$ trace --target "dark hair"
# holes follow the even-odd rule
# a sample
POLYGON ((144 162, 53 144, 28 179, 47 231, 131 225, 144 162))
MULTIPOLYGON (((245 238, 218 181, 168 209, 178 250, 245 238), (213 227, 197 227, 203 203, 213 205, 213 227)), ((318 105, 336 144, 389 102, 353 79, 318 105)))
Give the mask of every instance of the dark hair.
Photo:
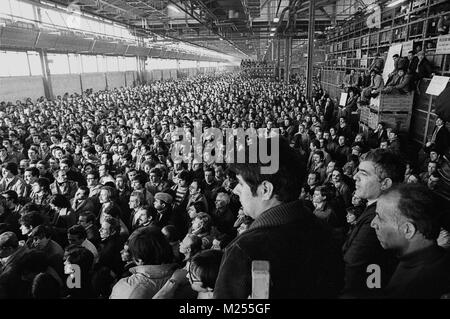
POLYGON ((50 183, 49 179, 44 177, 41 177, 37 179, 36 182, 40 187, 44 189, 44 192, 50 193, 50 183))
POLYGON ((193 206, 195 209, 197 213, 203 212, 207 212, 205 203, 203 201, 199 201, 197 202, 193 202, 189 207, 193 206))
POLYGON ((87 186, 81 185, 78 188, 78 189, 83 191, 85 195, 87 195, 89 198, 90 190, 87 186))
POLYGON ((55 194, 51 196, 50 199, 49 203, 52 204, 58 208, 69 208, 71 207, 70 202, 64 195, 60 194, 55 194))
POLYGON ((81 274, 85 276, 90 273, 94 260, 94 256, 92 252, 86 248, 81 246, 73 245, 69 245, 65 250, 65 255, 67 259, 71 264, 75 264, 80 266, 81 274))
POLYGON ((103 222, 105 222, 109 224, 110 225, 110 229, 119 235, 121 227, 119 219, 114 217, 108 216, 106 216, 103 222))
POLYGON ((443 209, 439 205, 440 202, 434 193, 426 187, 420 184, 398 184, 385 191, 381 196, 386 196, 395 194, 399 196, 397 207, 401 214, 412 222, 420 233, 426 238, 430 240, 434 240, 438 238, 440 230, 440 223, 443 209))
POLYGON ((47 254, 40 250, 32 249, 23 256, 19 262, 19 267, 21 275, 28 274, 38 274, 42 272, 46 272, 47 268, 50 266, 47 254))
POLYGON ((31 175, 35 177, 39 177, 40 175, 39 170, 35 167, 29 167, 25 169, 25 172, 31 172, 31 175))
POLYGON ((34 228, 30 234, 30 237, 47 238, 51 238, 52 235, 51 230, 50 228, 44 225, 38 225, 38 226, 34 228))
POLYGON ((87 234, 85 229, 83 226, 79 225, 74 225, 68 229, 67 233, 71 235, 75 235, 79 237, 79 238, 84 240, 85 239, 87 238, 87 234))
MULTIPOLYGON (((297 153, 294 149, 290 147, 288 141, 283 138, 279 138, 279 144, 278 157, 279 167, 277 172, 273 174, 262 174, 261 169, 263 166, 259 157, 256 164, 249 161, 250 151, 255 152, 248 145, 246 148, 246 159, 245 163, 230 164, 230 168, 237 173, 235 174, 241 175, 242 179, 248 184, 254 196, 256 196, 258 186, 264 181, 272 183, 274 187, 274 195, 282 202, 289 202, 298 199, 305 175, 306 167, 304 158, 297 153)), ((262 143, 268 143, 267 148, 273 156, 276 150, 270 150, 270 139, 260 139, 256 147, 261 147, 262 143)))
POLYGON ((189 271, 196 274, 202 282, 204 288, 209 288, 214 289, 216 280, 218 275, 223 254, 222 250, 216 250, 208 249, 210 250, 205 250, 198 253, 191 259, 190 267, 189 271))
POLYGON ((86 222, 88 223, 93 222, 91 223, 95 222, 96 218, 95 214, 93 212, 89 211, 83 211, 85 212, 81 212, 79 216, 87 217, 86 218, 86 222))
POLYGON ((168 241, 159 228, 151 226, 149 227, 145 227, 139 228, 131 234, 128 244, 130 252, 134 259, 141 259, 145 265, 159 265, 169 263, 171 263, 173 259, 173 251, 168 241))
POLYGON ((66 158, 61 159, 60 164, 64 164, 63 163, 68 165, 69 169, 71 166, 72 168, 73 162, 69 157, 64 157, 66 158))
POLYGON ((18 195, 15 191, 11 190, 7 190, 3 192, 2 195, 4 195, 8 196, 9 199, 13 201, 14 204, 17 204, 18 202, 18 195))
POLYGON ((322 185, 315 188, 315 191, 319 191, 321 194, 321 196, 326 197, 326 201, 328 202, 334 199, 336 190, 333 186, 327 183, 327 184, 322 185))
POLYGON ((191 176, 190 172, 186 170, 182 170, 178 175, 178 178, 181 180, 183 180, 187 182, 187 184, 190 184, 191 182, 191 176))
POLYGON ((3 164, 3 168, 4 168, 9 171, 15 176, 18 174, 18 165, 16 163, 12 162, 7 162, 9 163, 3 164))
POLYGON ((315 177, 316 183, 319 183, 320 181, 320 173, 316 171, 314 172, 309 172, 308 175, 314 175, 315 177))
POLYGON ((316 139, 314 139, 310 141, 310 145, 311 143, 315 148, 320 149, 320 141, 316 139))
POLYGON ((377 149, 367 152, 365 156, 361 158, 361 161, 369 161, 373 163, 375 167, 376 175, 381 179, 390 178, 393 183, 398 183, 402 182, 404 178, 404 174, 406 166, 403 161, 398 155, 391 151, 384 149, 377 149))
POLYGON ((53 277, 51 275, 44 272, 41 272, 36 275, 33 280, 31 288, 31 294, 34 299, 60 299, 60 287, 58 281, 53 277))
POLYGON ((44 220, 43 216, 38 212, 36 211, 32 211, 22 215, 19 220, 19 223, 25 225, 23 226, 34 228, 38 226, 43 224, 45 220, 44 220))
POLYGON ((163 172, 161 171, 162 170, 156 167, 152 167, 154 168, 151 168, 149 174, 151 174, 152 173, 161 178, 163 177, 163 172))
POLYGON ((319 155, 321 161, 322 160, 324 159, 324 155, 323 151, 319 150, 318 150, 314 152, 314 155, 319 155))
POLYGON ((195 178, 191 181, 191 185, 194 182, 198 183, 197 184, 198 191, 199 189, 202 194, 205 188, 205 186, 203 182, 201 182, 203 181, 197 178, 195 178))
POLYGON ((90 173, 86 174, 86 178, 88 175, 92 175, 95 177, 93 178, 97 180, 101 177, 99 176, 97 171, 91 171, 90 173))
POLYGON ((146 176, 145 176, 142 174, 137 174, 132 180, 132 181, 136 181, 143 186, 146 184, 147 180, 146 176))

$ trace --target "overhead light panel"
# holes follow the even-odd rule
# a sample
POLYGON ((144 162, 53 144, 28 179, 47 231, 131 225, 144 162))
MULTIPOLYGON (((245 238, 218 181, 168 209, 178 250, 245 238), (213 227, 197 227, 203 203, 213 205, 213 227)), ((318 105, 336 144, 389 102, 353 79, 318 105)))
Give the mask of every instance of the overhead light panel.
POLYGON ((406 1, 407 0, 396 0, 391 3, 386 6, 388 7, 393 7, 397 5, 406 1))
POLYGON ((168 4, 167 8, 171 10, 176 12, 181 13, 181 12, 176 6, 172 4, 168 4))
POLYGON ((279 22, 279 18, 277 17, 276 16, 273 20, 274 23, 278 23, 279 22))
POLYGON ((271 28, 271 31, 276 31, 277 29, 278 28, 275 27, 271 28))

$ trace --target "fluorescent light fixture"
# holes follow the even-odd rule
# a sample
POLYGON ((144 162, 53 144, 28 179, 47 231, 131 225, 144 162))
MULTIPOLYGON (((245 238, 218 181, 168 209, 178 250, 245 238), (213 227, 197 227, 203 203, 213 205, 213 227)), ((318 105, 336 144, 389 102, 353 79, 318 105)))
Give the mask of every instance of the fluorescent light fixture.
POLYGON ((397 5, 406 1, 407 0, 396 0, 391 3, 386 6, 388 7, 393 7, 397 5))
POLYGON ((180 11, 177 7, 172 4, 168 4, 167 8, 176 12, 180 13, 180 11))
POLYGON ((271 28, 271 31, 276 31, 277 29, 278 28, 275 27, 271 28))
POLYGON ((275 34, 276 33, 270 33, 270 35, 272 38, 275 34))
POLYGON ((273 20, 274 23, 278 23, 279 22, 279 18, 277 17, 276 16, 273 20))

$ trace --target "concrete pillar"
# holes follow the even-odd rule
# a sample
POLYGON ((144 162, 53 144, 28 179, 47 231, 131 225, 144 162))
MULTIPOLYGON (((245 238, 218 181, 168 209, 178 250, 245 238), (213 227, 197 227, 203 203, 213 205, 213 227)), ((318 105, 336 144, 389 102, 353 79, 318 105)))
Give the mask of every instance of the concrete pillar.
POLYGON ((313 72, 313 63, 314 41, 314 37, 315 15, 315 0, 309 0, 309 14, 308 37, 308 48, 307 67, 307 71, 306 94, 308 98, 311 98, 312 92, 312 88, 313 82, 312 84, 313 72))
POLYGON ((43 77, 44 90, 46 98, 50 99, 54 99, 53 92, 51 82, 51 76, 48 64, 48 59, 46 50, 42 49, 38 51, 40 59, 43 77))
POLYGON ((290 74, 291 66, 292 46, 292 37, 290 36, 286 38, 285 45, 285 66, 284 79, 285 83, 289 83, 290 74))

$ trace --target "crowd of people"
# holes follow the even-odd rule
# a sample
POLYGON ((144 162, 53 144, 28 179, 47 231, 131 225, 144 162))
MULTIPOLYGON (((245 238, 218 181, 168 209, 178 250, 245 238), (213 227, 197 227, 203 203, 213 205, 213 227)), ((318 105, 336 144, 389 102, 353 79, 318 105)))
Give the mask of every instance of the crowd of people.
MULTIPOLYGON (((422 163, 405 162, 399 152, 402 148, 397 132, 382 123, 367 139, 348 123, 348 116, 339 114, 331 98, 316 83, 312 99, 306 99, 304 83, 290 85, 262 79, 253 79, 241 74, 221 74, 182 80, 157 82, 137 87, 68 95, 54 99, 0 104, 0 161, 2 168, 0 187, 0 298, 156 298, 248 298, 252 293, 251 263, 255 260, 270 261, 270 298, 294 298, 439 297, 450 292, 448 224, 433 191, 438 183, 440 167, 449 161, 448 132, 442 119, 438 124, 440 132, 425 147, 429 157, 422 163), (262 160, 250 161, 248 151, 242 163, 224 163, 212 156, 184 161, 171 156, 179 138, 176 128, 182 128, 189 137, 193 134, 195 122, 201 120, 203 128, 244 129, 255 134, 239 146, 248 150, 253 142, 259 145, 279 138, 279 170, 273 174, 261 174, 262 160), (374 290, 367 285, 367 265, 381 266, 381 285, 374 290)), ((204 135, 201 147, 211 141, 204 135)))

